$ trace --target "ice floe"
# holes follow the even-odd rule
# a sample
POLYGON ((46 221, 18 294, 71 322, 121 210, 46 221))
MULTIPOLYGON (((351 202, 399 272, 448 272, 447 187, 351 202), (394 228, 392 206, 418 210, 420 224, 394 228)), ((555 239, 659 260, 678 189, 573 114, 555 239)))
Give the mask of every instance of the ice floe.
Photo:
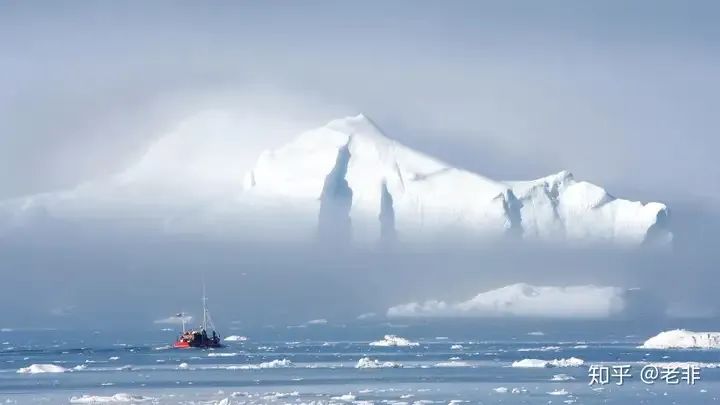
POLYGON ((357 363, 355 367, 356 368, 400 368, 403 366, 399 363, 388 361, 382 362, 376 359, 372 359, 368 357, 362 357, 357 363))
POLYGON ((248 338, 244 336, 234 335, 230 335, 232 336, 228 336, 223 339, 224 341, 231 342, 246 341, 249 339, 248 338))
POLYGON ((451 361, 449 362, 440 362, 435 364, 434 366, 437 367, 441 368, 460 367, 470 367, 470 364, 466 362, 460 361, 451 361))
POLYGON ((65 368, 54 364, 32 364, 30 366, 18 369, 17 373, 33 374, 52 373, 63 373, 69 370, 65 368))
POLYGON ((578 367, 584 365, 584 360, 575 357, 571 357, 566 359, 543 360, 539 359, 524 359, 516 361, 512 363, 511 367, 522 368, 537 368, 560 367, 578 367))
POLYGON ((234 352, 211 352, 206 355, 209 357, 234 357, 238 355, 238 353, 234 352))
POLYGON ((348 402, 354 401, 356 400, 356 396, 351 393, 350 393, 342 395, 331 397, 331 399, 336 400, 348 402))
POLYGON ((542 347, 524 348, 520 348, 516 350, 519 352, 542 352, 555 351, 559 351, 561 348, 558 346, 544 346, 542 347))
POLYGON ((133 395, 125 393, 118 393, 111 396, 83 395, 79 397, 74 396, 70 398, 70 403, 75 404, 86 404, 109 403, 134 403, 154 401, 156 398, 137 395, 133 395))
POLYGON ((409 340, 395 335, 385 335, 383 339, 369 343, 370 346, 387 347, 400 347, 417 346, 420 344, 409 340))
POLYGON ((692 349, 696 348, 703 349, 720 349, 720 332, 695 332, 682 329, 674 329, 676 330, 665 331, 645 341, 640 347, 651 349, 692 349))
POLYGON ((231 370, 248 370, 259 369, 282 368, 293 367, 294 365, 290 360, 286 359, 281 360, 277 359, 272 361, 256 364, 238 365, 234 365, 225 367, 226 369, 231 370))

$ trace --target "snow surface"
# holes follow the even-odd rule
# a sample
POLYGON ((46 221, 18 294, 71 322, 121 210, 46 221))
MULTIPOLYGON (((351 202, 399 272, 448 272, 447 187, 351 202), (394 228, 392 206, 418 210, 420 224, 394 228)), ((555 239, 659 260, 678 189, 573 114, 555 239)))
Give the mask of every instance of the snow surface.
POLYGON ((32 364, 30 366, 18 369, 17 373, 35 374, 50 373, 63 373, 68 371, 68 369, 57 365, 51 364, 32 364))
POLYGON ((386 368, 400 368, 403 366, 399 363, 389 361, 383 362, 376 359, 372 359, 368 357, 363 357, 356 364, 355 368, 386 368))
POLYGON ((252 237, 291 238, 315 234, 321 218, 329 217, 334 225, 347 227, 345 235, 357 243, 369 243, 388 238, 406 241, 447 239, 447 235, 468 235, 495 238, 508 236, 557 241, 597 242, 636 246, 647 241, 670 242, 673 236, 667 228, 668 207, 660 203, 644 203, 615 198, 599 186, 576 179, 567 171, 528 181, 499 181, 458 168, 412 149, 389 138, 369 119, 362 115, 334 120, 319 128, 304 132, 285 145, 262 152, 241 181, 243 169, 236 158, 245 148, 237 140, 222 131, 229 131, 222 114, 208 114, 199 122, 184 123, 149 146, 138 162, 110 177, 81 184, 68 190, 38 194, 0 202, 0 231, 39 224, 55 219, 86 220, 104 219, 111 223, 118 219, 132 220, 143 226, 159 226, 165 232, 248 232, 252 237))
POLYGON ((383 339, 369 343, 370 346, 387 347, 400 347, 417 346, 420 344, 409 340, 395 335, 385 335, 383 339))
POLYGON ((665 331, 645 341, 640 347, 652 349, 670 349, 674 348, 687 349, 699 348, 700 349, 720 349, 720 332, 695 332, 682 329, 674 329, 676 330, 665 331))
POLYGON ((414 302, 391 307, 387 312, 388 317, 489 317, 506 316, 562 318, 605 318, 622 312, 625 307, 625 290, 614 287, 603 287, 590 285, 561 287, 549 286, 535 286, 523 283, 518 283, 479 294, 470 300, 452 303, 435 300, 431 300, 420 303, 414 302))
POLYGON ((565 359, 544 360, 538 359, 524 359, 516 361, 511 364, 511 367, 522 368, 538 368, 561 367, 578 367, 584 365, 584 360, 573 357, 565 359))

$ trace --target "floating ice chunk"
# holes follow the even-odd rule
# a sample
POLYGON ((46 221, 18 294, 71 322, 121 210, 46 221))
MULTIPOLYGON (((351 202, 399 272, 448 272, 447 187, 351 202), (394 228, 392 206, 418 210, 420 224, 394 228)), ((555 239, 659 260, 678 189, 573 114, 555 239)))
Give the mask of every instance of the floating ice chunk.
POLYGON ((222 340, 229 342, 246 341, 248 340, 248 338, 244 336, 232 335, 230 336, 228 336, 222 340))
POLYGON ((545 335, 544 332, 540 331, 531 331, 533 332, 528 332, 527 335, 532 336, 543 336, 545 335))
POLYGON ((30 366, 18 369, 17 373, 33 374, 52 373, 63 373, 69 370, 65 368, 54 364, 32 364, 30 366))
POLYGON ((417 346, 420 344, 409 340, 395 335, 385 335, 383 340, 376 341, 369 343, 370 346, 389 347, 400 347, 417 346))
POLYGON ((462 350, 464 348, 463 345, 459 344, 453 344, 450 349, 453 350, 462 350))
POLYGON ((110 361, 114 361, 119 360, 119 357, 117 356, 113 356, 109 358, 110 361))
POLYGON ((235 366, 229 366, 225 369, 232 370, 250 370, 259 369, 282 368, 293 367, 294 365, 290 360, 286 359, 281 360, 277 359, 272 361, 255 364, 251 364, 235 366))
POLYGON ((559 367, 578 367, 584 365, 584 360, 574 357, 564 359, 545 360, 535 359, 523 359, 512 363, 511 367, 524 368, 536 368, 559 367))
POLYGON ((356 396, 351 393, 350 393, 342 395, 331 397, 331 399, 336 400, 348 402, 354 401, 356 400, 356 396))
POLYGON ((493 392, 494 391, 498 393, 506 393, 508 392, 508 388, 506 387, 496 387, 498 388, 493 388, 493 392))
POLYGON ((372 359, 368 357, 362 357, 358 362, 355 367, 356 368, 400 368, 403 366, 399 363, 389 361, 383 362, 376 359, 372 359))
POLYGON ((536 352, 534 351, 542 352, 555 351, 559 351, 561 348, 558 346, 542 346, 544 347, 526 348, 520 348, 516 350, 519 352, 536 352))
POLYGON ((78 365, 72 368, 72 370, 77 371, 81 371, 87 369, 87 365, 85 364, 80 364, 82 365, 78 365))
POLYGON ((720 332, 695 332, 682 329, 676 329, 663 332, 645 341, 640 347, 652 349, 669 349, 673 348, 688 349, 698 348, 701 349, 720 349, 720 332))
POLYGON ((268 401, 276 400, 291 397, 295 397, 299 396, 299 392, 295 391, 293 392, 275 392, 267 393, 262 396, 262 399, 268 401))
POLYGON ((189 369, 189 364, 184 362, 178 365, 178 369, 189 369))
POLYGON ((79 397, 74 396, 70 398, 70 403, 75 404, 86 404, 109 403, 133 403, 154 401, 156 398, 137 395, 133 395, 125 393, 118 393, 110 396, 83 395, 79 397))
POLYGON ((206 355, 209 357, 233 357, 238 355, 238 353, 232 352, 211 352, 206 355))
POLYGON ((566 396, 570 394, 569 392, 564 389, 556 389, 556 390, 549 392, 547 392, 548 395, 559 396, 566 396))
POLYGON ((460 361, 452 361, 448 362, 440 362, 435 364, 435 367, 441 368, 460 367, 470 367, 470 364, 466 362, 460 361))
POLYGON ((551 381, 565 381, 574 380, 575 378, 569 375, 565 374, 555 374, 551 379, 551 381))

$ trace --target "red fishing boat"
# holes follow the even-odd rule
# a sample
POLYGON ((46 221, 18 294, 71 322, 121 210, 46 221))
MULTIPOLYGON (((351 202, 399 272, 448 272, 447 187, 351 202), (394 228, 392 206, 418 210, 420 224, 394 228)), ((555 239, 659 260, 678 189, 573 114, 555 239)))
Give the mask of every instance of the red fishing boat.
POLYGON ((193 348, 221 348, 225 346, 221 344, 220 336, 217 334, 209 312, 207 308, 207 299, 205 295, 203 286, 203 319, 202 324, 199 328, 186 330, 186 315, 182 313, 175 315, 180 318, 182 322, 182 333, 174 343, 173 346, 180 349, 193 348), (208 335, 208 330, 211 330, 211 336, 208 335))

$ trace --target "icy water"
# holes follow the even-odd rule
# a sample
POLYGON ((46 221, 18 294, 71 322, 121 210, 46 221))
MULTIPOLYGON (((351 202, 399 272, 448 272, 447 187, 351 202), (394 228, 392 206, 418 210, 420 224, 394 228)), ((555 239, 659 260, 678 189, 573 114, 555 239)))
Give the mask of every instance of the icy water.
POLYGON ((40 331, 6 330, 0 333, 0 403, 58 404, 77 403, 240 404, 288 403, 343 404, 357 403, 400 404, 496 403, 509 404, 700 404, 717 402, 720 395, 720 368, 713 368, 720 360, 720 351, 702 350, 649 350, 636 348, 648 335, 627 333, 628 325, 615 326, 603 334, 579 325, 561 331, 555 326, 539 323, 504 329, 498 325, 459 328, 382 324, 359 327, 332 324, 258 331, 229 331, 250 338, 243 342, 227 342, 227 348, 215 350, 180 350, 169 348, 176 332, 156 329, 135 334, 92 331, 81 333, 53 330, 40 331), (640 381, 640 370, 646 363, 693 362, 703 363, 698 381, 692 386, 683 381, 674 385, 659 380, 651 385, 640 381), (630 376, 621 387, 614 378, 606 385, 589 385, 588 368, 592 365, 631 365, 630 376), (583 359, 582 366, 527 368, 510 367, 513 362, 524 359, 552 360, 573 358, 583 359), (380 339, 387 333, 403 336, 419 344, 411 347, 377 347, 368 345, 370 341, 380 339), (32 365, 55 365, 57 373, 21 373, 17 371, 32 365), (379 368, 356 368, 359 360, 366 357, 379 368))

